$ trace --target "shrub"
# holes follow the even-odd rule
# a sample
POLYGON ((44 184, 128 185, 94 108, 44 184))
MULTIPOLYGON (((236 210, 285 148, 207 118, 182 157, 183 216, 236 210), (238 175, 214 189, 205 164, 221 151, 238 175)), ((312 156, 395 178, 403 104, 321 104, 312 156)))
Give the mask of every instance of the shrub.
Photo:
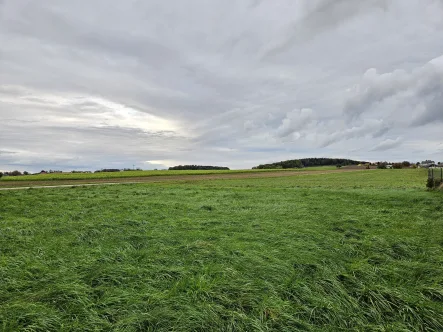
POLYGON ((393 166, 394 169, 402 169, 403 168, 403 164, 401 163, 394 163, 393 166))
POLYGON ((377 166, 378 169, 386 169, 387 168, 386 165, 388 164, 384 163, 379 163, 377 166))
POLYGON ((431 189, 435 188, 439 188, 443 183, 443 181, 440 179, 436 179, 428 178, 427 183, 427 187, 431 189))
POLYGON ((427 179, 427 185, 426 183, 427 188, 434 188, 434 180, 430 178, 427 179))

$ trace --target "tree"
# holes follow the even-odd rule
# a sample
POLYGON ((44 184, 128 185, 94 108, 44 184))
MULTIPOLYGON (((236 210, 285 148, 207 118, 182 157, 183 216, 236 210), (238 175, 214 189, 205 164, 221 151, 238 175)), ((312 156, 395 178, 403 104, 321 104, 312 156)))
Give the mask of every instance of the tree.
POLYGON ((402 164, 404 167, 410 167, 411 165, 412 164, 408 161, 403 161, 402 164))
POLYGON ((333 158, 305 158, 303 159, 298 159, 282 161, 269 164, 264 164, 253 167, 253 169, 265 169, 288 168, 299 168, 317 166, 338 166, 336 165, 344 166, 351 165, 366 164, 366 162, 347 159, 333 158))
POLYGON ((0 178, 4 175, 2 174, 4 173, 0 172, 0 178))
POLYGON ((29 172, 25 171, 24 170, 23 175, 29 175, 29 172))
POLYGON ((179 165, 177 166, 169 167, 169 170, 229 170, 229 168, 228 167, 214 166, 195 165, 194 165, 179 165))
POLYGON ((402 169, 403 168, 403 164, 401 163, 394 163, 393 166, 394 169, 402 169))
POLYGON ((17 170, 16 170, 13 171, 8 174, 11 176, 19 176, 23 174, 19 171, 17 170))

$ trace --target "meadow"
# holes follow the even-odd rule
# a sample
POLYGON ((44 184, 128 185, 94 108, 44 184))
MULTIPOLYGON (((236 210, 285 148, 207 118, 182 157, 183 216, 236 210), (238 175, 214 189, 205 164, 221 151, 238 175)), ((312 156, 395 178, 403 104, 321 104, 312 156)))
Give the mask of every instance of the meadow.
POLYGON ((0 331, 342 331, 443 331, 443 193, 426 190, 426 170, 377 170, 271 178, 198 181, 4 191, 0 191, 0 331))
POLYGON ((138 177, 136 178, 157 176, 180 175, 200 175, 223 174, 255 173, 282 171, 325 170, 335 170, 336 166, 319 166, 317 167, 312 167, 296 169, 281 169, 277 170, 273 169, 256 169, 234 170, 141 170, 114 172, 81 173, 58 173, 38 174, 18 176, 7 176, 0 178, 0 181, 46 181, 51 180, 55 181, 60 180, 77 180, 100 179, 108 179, 129 178, 138 177))

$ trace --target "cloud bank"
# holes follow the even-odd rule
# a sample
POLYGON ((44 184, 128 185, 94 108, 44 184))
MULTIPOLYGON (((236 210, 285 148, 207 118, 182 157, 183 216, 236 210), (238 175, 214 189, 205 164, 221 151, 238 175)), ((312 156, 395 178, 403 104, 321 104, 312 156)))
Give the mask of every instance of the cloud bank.
POLYGON ((410 160, 433 159, 442 161, 443 103, 443 3, 439 0, 371 0, 358 2, 349 0, 251 1, 197 1, 169 3, 154 1, 48 1, 2 0, 0 6, 0 170, 93 169, 104 167, 122 167, 161 168, 185 163, 214 164, 236 168, 248 168, 261 163, 304 157, 341 157, 372 160, 410 160))

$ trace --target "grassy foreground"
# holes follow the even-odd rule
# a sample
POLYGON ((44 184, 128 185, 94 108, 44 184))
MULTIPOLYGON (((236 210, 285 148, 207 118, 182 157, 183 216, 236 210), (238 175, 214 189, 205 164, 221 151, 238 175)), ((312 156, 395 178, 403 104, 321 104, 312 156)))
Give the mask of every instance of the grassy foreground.
POLYGON ((32 175, 16 176, 7 176, 0 178, 0 181, 27 181, 70 180, 105 179, 127 178, 140 177, 145 177, 179 175, 199 175, 222 174, 253 173, 285 171, 299 171, 332 170, 336 169, 335 166, 320 166, 316 167, 311 167, 296 169, 256 169, 234 170, 159 170, 137 171, 106 172, 90 173, 57 173, 32 175))
POLYGON ((0 331, 91 331, 104 330, 129 331, 443 331, 443 194, 425 191, 426 174, 421 170, 377 170, 373 171, 261 179, 202 181, 191 183, 166 183, 12 191, 0 191, 0 331))

